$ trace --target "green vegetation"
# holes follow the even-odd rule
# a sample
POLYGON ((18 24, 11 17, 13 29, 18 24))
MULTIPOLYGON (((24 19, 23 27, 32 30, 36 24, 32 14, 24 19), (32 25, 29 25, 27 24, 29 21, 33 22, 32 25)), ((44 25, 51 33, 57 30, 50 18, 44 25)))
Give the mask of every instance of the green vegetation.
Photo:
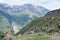
POLYGON ((9 26, 8 21, 4 16, 0 16, 0 31, 5 32, 8 30, 8 24, 9 26))
POLYGON ((15 37, 14 40, 20 39, 21 40, 51 40, 51 37, 50 37, 46 35, 47 36, 42 35, 44 36, 34 35, 22 35, 19 37, 15 37))
POLYGON ((47 16, 49 17, 44 17, 38 18, 38 19, 33 21, 25 27, 22 29, 21 30, 18 34, 17 32, 18 35, 20 33, 23 34, 27 32, 33 31, 33 29, 35 33, 42 32, 51 33, 56 32, 60 32, 60 16, 51 16, 53 17, 47 16))
MULTIPOLYGON (((51 35, 48 35, 48 34, 55 34, 56 33, 60 34, 60 9, 58 10, 51 11, 46 14, 44 17, 37 18, 36 20, 34 20, 28 24, 28 25, 22 28, 19 32, 14 35, 13 40, 51 40, 51 37, 50 37, 51 35), (18 35, 18 36, 15 36, 15 35, 18 35), (23 34, 22 36, 21 34, 23 34), (20 37, 19 34, 20 34, 20 37)), ((16 26, 15 23, 20 26, 21 25, 22 26, 22 25, 25 25, 29 20, 32 20, 29 18, 37 14, 32 14, 35 13, 35 11, 31 12, 32 10, 25 10, 24 11, 20 13, 20 12, 17 12, 18 14, 17 15, 14 15, 14 16, 12 15, 12 16, 6 13, 4 13, 4 12, 0 11, 0 30, 1 32, 0 32, 0 38, 2 40, 5 37, 5 34, 4 33, 10 29, 8 27, 12 25, 12 23, 14 23, 14 25, 13 26, 16 26), (29 14, 29 13, 31 13, 29 14), (20 15, 22 15, 20 16, 20 15), (3 13, 3 14, 2 13, 3 13), (10 25, 9 24, 10 24, 10 25), (4 33, 3 33, 4 32, 4 33)), ((6 38, 6 40, 8 40, 9 38, 6 38)), ((40 13, 40 11, 36 13, 40 13)), ((14 28, 15 29, 15 28, 14 28)), ((13 30, 12 30, 13 31, 13 30)), ((15 31, 16 32, 16 31, 15 31)), ((57 37, 58 38, 58 37, 57 37)))
MULTIPOLYGON (((53 39, 49 36, 51 35, 41 35, 39 34, 35 35, 31 35, 27 34, 25 35, 15 36, 11 39, 16 40, 51 40, 53 39)), ((3 38, 0 38, 0 40, 9 40, 9 38, 5 38, 7 37, 3 38)))
POLYGON ((20 34, 29 33, 31 32, 29 31, 34 31, 34 33, 43 32, 48 33, 52 33, 52 34, 56 32, 60 33, 60 9, 56 9, 58 10, 54 10, 49 12, 43 17, 37 18, 39 19, 34 20, 27 25, 27 26, 22 28, 16 35, 20 34))

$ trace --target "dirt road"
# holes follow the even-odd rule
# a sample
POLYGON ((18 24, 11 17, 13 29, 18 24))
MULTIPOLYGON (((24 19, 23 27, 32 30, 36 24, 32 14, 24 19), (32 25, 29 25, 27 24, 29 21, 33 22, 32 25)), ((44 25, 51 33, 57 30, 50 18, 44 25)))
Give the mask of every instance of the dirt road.
POLYGON ((60 40, 60 35, 52 35, 52 40, 60 40))

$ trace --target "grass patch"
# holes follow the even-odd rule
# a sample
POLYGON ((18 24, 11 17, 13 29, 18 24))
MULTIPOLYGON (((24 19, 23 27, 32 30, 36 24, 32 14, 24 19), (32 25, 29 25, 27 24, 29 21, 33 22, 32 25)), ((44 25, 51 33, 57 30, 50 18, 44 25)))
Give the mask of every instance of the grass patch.
MULTIPOLYGON (((43 36, 33 35, 24 35, 20 37, 21 40, 51 40, 51 38, 47 36, 43 36)), ((20 38, 18 38, 18 39, 19 39, 20 38)))
POLYGON ((31 39, 30 37, 26 39, 29 40, 51 40, 51 38, 49 37, 37 36, 31 36, 31 39))

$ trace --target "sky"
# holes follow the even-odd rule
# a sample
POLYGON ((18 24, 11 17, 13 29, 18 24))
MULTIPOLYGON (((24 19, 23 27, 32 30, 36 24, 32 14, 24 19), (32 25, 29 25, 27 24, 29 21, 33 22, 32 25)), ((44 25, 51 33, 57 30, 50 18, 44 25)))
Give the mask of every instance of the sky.
POLYGON ((10 5, 21 5, 29 3, 35 5, 39 5, 51 10, 59 9, 60 7, 60 0, 0 0, 0 3, 6 3, 10 5))

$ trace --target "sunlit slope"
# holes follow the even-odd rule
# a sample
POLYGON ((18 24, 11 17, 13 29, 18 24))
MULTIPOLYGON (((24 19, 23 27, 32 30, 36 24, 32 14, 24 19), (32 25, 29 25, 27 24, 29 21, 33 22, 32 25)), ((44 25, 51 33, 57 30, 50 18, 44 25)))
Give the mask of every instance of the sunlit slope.
POLYGON ((58 32, 59 34, 60 30, 60 18, 59 13, 60 15, 60 10, 59 9, 57 10, 55 12, 55 10, 48 12, 45 16, 32 21, 32 22, 27 25, 26 27, 22 28, 20 32, 16 34, 22 33, 21 34, 27 33, 31 33, 29 32, 32 31, 36 33, 40 32, 44 32, 49 33, 58 32))

